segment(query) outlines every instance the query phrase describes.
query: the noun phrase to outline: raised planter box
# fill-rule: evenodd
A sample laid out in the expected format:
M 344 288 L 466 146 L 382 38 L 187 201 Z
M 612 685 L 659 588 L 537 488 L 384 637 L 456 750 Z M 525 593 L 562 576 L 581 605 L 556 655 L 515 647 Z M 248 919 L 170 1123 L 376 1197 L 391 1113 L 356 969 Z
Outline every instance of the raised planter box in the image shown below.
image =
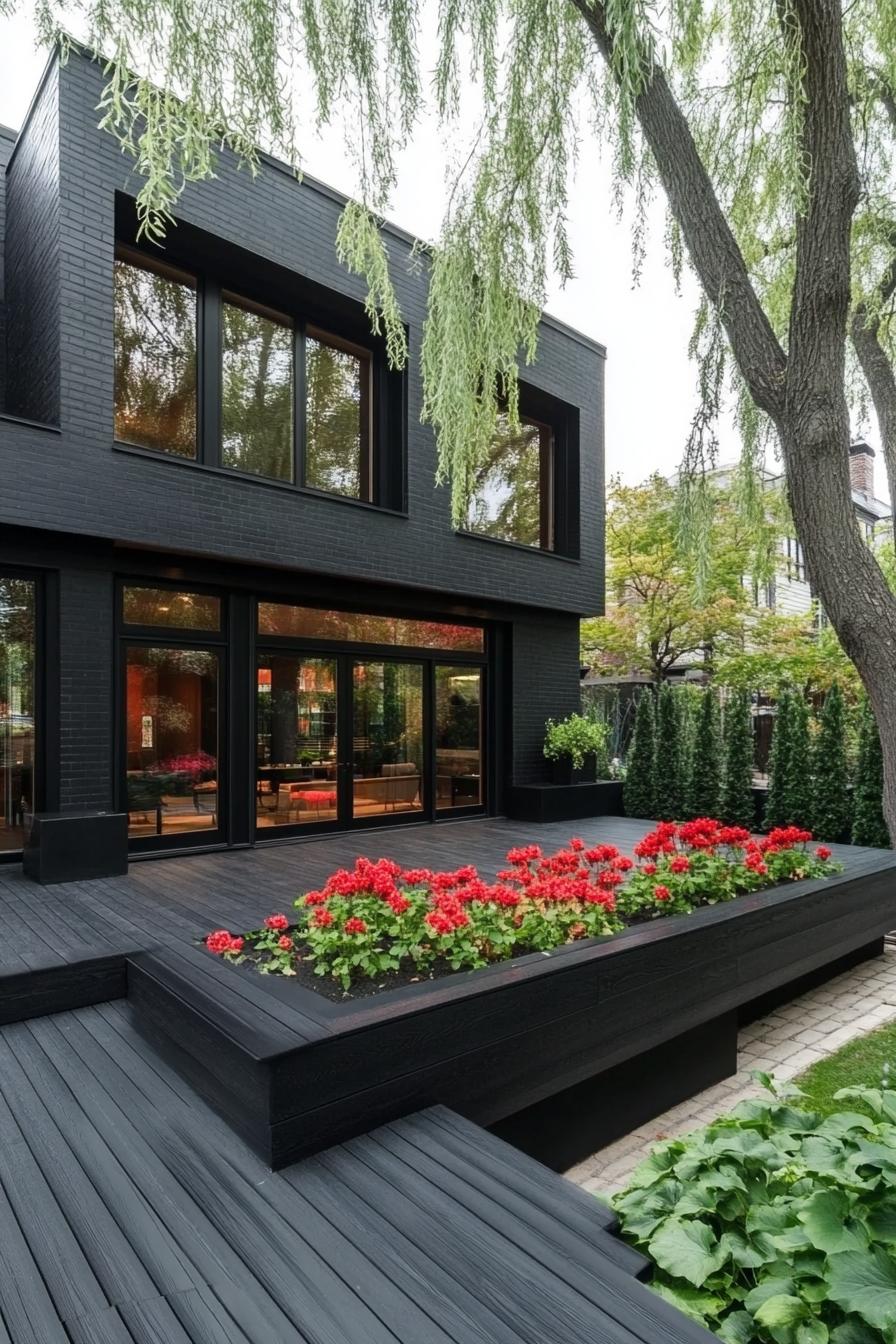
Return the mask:
M 592 781 L 564 785 L 549 783 L 511 786 L 507 803 L 507 815 L 513 819 L 542 823 L 581 819 L 607 815 L 624 816 L 621 781 Z
M 34 815 L 23 856 L 23 871 L 39 883 L 46 885 L 64 882 L 122 875 L 128 871 L 127 813 L 94 811 L 63 812 Z
M 770 889 L 685 916 L 664 919 L 605 938 L 340 1005 L 292 983 L 221 963 L 203 951 L 147 953 L 129 963 L 129 997 L 140 1029 L 275 1169 L 410 1111 L 441 1102 L 501 1132 L 555 1166 L 567 1165 L 675 1102 L 735 1070 L 738 1015 L 764 994 L 785 999 L 808 983 L 881 951 L 883 934 L 896 925 L 896 855 L 888 851 L 851 851 L 843 874 Z M 560 1096 L 553 1123 L 543 1104 Z

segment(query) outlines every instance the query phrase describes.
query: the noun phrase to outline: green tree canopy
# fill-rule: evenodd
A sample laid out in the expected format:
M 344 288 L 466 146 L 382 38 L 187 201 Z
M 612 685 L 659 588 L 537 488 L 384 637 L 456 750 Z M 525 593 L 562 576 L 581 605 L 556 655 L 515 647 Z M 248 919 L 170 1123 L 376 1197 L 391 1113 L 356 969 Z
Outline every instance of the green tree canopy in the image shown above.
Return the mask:
M 732 487 L 717 483 L 711 486 L 704 564 L 680 542 L 680 498 L 674 485 L 657 474 L 640 486 L 627 486 L 617 479 L 610 483 L 606 531 L 608 615 L 582 622 L 582 655 L 600 675 L 643 672 L 657 681 L 682 657 L 699 666 L 742 648 L 753 610 L 744 578 L 749 567 L 770 574 L 779 526 L 776 499 L 770 495 L 757 556 L 754 535 L 747 530 Z

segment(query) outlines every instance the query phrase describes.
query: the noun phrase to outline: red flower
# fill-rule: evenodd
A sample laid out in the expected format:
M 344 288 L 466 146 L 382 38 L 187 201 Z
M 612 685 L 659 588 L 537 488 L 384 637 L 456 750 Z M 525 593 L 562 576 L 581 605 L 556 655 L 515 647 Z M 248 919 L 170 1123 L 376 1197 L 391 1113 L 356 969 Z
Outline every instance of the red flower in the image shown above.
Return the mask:
M 585 924 L 578 922 L 570 926 L 569 932 L 571 937 L 575 939 L 583 937 L 588 932 Z
M 655 875 L 657 871 L 657 865 L 653 863 L 645 863 L 642 868 L 641 871 L 644 875 L 651 876 Z
M 347 919 L 344 925 L 344 932 L 352 935 L 357 934 L 359 935 L 367 932 L 367 925 L 365 921 L 356 917 L 352 917 Z
M 205 944 L 208 950 L 218 955 L 220 955 L 229 950 L 232 936 L 228 930 L 218 930 L 209 934 L 205 940 Z
M 633 859 L 623 855 L 618 855 L 612 861 L 612 866 L 619 872 L 626 872 L 631 870 L 634 866 Z
M 317 909 L 313 915 L 312 922 L 315 927 L 322 928 L 331 926 L 334 921 L 334 916 L 328 909 Z
M 677 855 L 670 860 L 669 867 L 671 872 L 676 873 L 683 873 L 690 871 L 690 860 L 687 856 L 681 855 Z
M 306 894 L 304 898 L 304 904 L 307 906 L 315 906 L 325 904 L 328 898 L 326 893 L 322 891 L 313 891 Z
M 244 944 L 244 939 L 240 936 L 230 936 L 229 945 L 225 950 L 230 953 L 238 954 L 242 951 Z
M 593 848 L 585 851 L 584 857 L 590 864 L 595 864 L 615 861 L 620 857 L 618 848 L 610 844 L 601 844 Z
M 278 941 L 278 946 L 281 950 L 286 951 L 293 949 L 293 942 L 291 937 L 287 936 L 282 936 Z
M 530 846 L 512 849 L 506 853 L 506 860 L 513 865 L 526 865 L 541 858 L 542 856 L 542 851 L 540 846 L 534 844 Z
M 402 882 L 406 885 L 415 887 L 427 884 L 431 882 L 433 875 L 432 871 L 424 868 L 417 869 L 409 869 L 404 872 L 401 877 Z
M 741 848 L 747 845 L 751 839 L 750 833 L 746 828 L 735 826 L 720 827 L 718 834 L 718 843 L 734 848 Z
M 386 898 L 389 905 L 395 914 L 401 915 L 411 908 L 411 902 L 405 897 L 400 894 L 397 894 Z
M 585 843 L 581 838 L 575 837 L 569 840 L 569 849 L 575 852 L 582 852 L 585 848 Z
M 823 862 L 827 861 L 831 858 L 832 852 L 828 846 L 820 845 L 815 849 L 816 857 Z
M 653 890 L 654 897 L 658 901 L 664 902 L 670 900 L 672 895 L 671 890 L 666 886 L 661 884 L 655 886 Z
M 289 925 L 288 918 L 283 914 L 272 914 L 264 920 L 264 926 L 269 929 L 277 931 L 287 929 Z

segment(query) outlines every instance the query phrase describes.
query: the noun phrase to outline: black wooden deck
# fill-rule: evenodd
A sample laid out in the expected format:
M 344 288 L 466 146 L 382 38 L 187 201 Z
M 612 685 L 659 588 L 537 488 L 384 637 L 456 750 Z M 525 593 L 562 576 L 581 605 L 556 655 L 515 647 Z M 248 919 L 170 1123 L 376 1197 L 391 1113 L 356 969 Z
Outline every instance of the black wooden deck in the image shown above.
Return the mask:
M 442 1107 L 400 1121 L 273 1175 L 131 1028 L 127 1003 L 117 1002 L 7 1026 L 0 1031 L 0 1342 L 6 1344 L 432 1344 L 699 1344 L 712 1338 L 644 1287 L 644 1260 L 612 1237 L 613 1218 L 591 1197 Z

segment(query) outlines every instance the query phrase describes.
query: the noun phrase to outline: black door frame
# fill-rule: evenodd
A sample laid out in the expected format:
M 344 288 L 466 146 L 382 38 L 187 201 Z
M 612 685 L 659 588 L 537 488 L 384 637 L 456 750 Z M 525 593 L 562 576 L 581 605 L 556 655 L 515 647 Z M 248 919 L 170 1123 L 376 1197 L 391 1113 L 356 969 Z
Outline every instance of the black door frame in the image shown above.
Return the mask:
M 214 652 L 218 666 L 217 703 L 217 806 L 214 827 L 144 836 L 128 836 L 129 851 L 134 855 L 208 848 L 226 847 L 231 837 L 231 812 L 239 809 L 231 806 L 235 783 L 230 761 L 237 754 L 231 750 L 231 735 L 235 724 L 231 711 L 230 697 L 232 648 L 229 593 L 187 579 L 180 582 L 141 575 L 118 577 L 115 583 L 115 641 L 114 722 L 115 796 L 117 809 L 128 813 L 127 778 L 127 646 L 166 648 Z M 123 620 L 123 591 L 126 586 L 203 594 L 218 598 L 220 605 L 220 630 L 214 631 L 178 627 L 129 624 Z

